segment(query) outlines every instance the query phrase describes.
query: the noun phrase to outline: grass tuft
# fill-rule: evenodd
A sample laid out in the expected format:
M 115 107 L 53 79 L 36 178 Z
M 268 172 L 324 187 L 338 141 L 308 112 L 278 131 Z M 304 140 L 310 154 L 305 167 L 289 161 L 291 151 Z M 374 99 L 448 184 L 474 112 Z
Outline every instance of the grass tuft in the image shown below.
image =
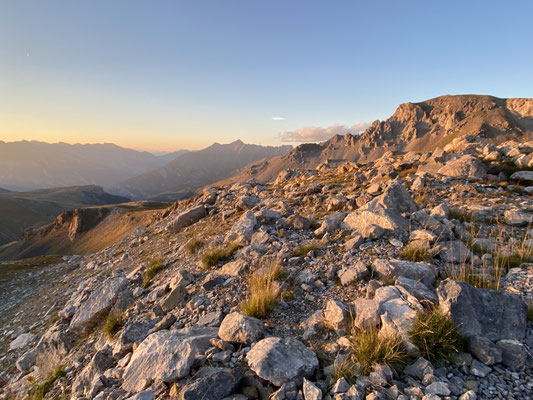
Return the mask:
M 205 244 L 205 242 L 199 239 L 193 239 L 186 243 L 185 248 L 186 252 L 191 255 L 196 254 Z
M 354 383 L 356 375 L 356 367 L 350 357 L 344 357 L 341 362 L 334 363 L 333 379 L 335 382 L 339 379 L 343 378 L 350 383 Z
M 44 382 L 40 384 L 34 383 L 32 384 L 32 388 L 30 389 L 30 393 L 27 400 L 42 400 L 45 396 L 51 389 L 55 381 L 59 378 L 65 375 L 65 368 L 62 364 L 53 371 L 50 374 Z
M 245 315 L 257 318 L 264 318 L 273 310 L 277 303 L 280 296 L 280 291 L 276 280 L 286 278 L 286 273 L 278 264 L 274 264 L 265 271 L 256 272 L 249 277 L 248 286 L 248 295 L 245 301 L 241 303 L 240 308 Z
M 115 314 L 109 314 L 103 327 L 102 330 L 109 338 L 111 338 L 123 327 L 124 323 L 124 318 L 122 314 L 117 313 Z
M 317 251 L 320 249 L 320 245 L 317 243 L 308 243 L 310 244 L 303 245 L 298 248 L 293 252 L 293 256 L 298 257 L 303 257 L 307 255 L 310 251 Z
M 402 339 L 399 335 L 393 335 L 387 336 L 379 333 L 378 329 L 371 329 L 365 330 L 359 329 L 355 329 L 350 338 L 351 342 L 351 348 L 353 361 L 359 364 L 360 372 L 363 375 L 367 375 L 371 372 L 374 365 L 379 364 L 383 364 L 387 365 L 391 368 L 397 370 L 406 364 L 408 360 L 408 354 Z
M 232 257 L 235 252 L 242 247 L 242 245 L 234 242 L 232 242 L 223 247 L 219 247 L 212 249 L 208 250 L 203 254 L 201 259 L 204 269 L 208 269 L 219 264 L 220 263 L 227 260 Z
M 401 250 L 399 254 L 402 259 L 417 262 L 426 261 L 434 256 L 434 252 L 416 245 L 408 245 Z
M 442 359 L 448 359 L 452 353 L 463 351 L 465 343 L 464 337 L 459 332 L 456 326 L 450 318 L 442 313 L 437 309 L 433 309 L 429 311 L 418 313 L 417 317 L 411 329 L 410 336 L 411 342 L 418 347 L 423 357 L 431 361 L 436 361 Z
M 143 279 L 143 288 L 147 288 L 151 282 L 153 278 L 158 272 L 164 268 L 164 266 L 163 261 L 159 258 L 154 258 L 150 263 L 144 274 Z

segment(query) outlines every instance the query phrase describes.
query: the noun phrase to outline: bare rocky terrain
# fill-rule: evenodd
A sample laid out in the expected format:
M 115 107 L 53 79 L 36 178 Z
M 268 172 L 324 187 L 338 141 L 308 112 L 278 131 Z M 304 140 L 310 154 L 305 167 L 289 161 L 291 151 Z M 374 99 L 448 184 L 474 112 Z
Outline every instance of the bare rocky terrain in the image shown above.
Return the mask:
M 285 399 L 292 400 L 425 399 L 529 399 L 533 390 L 533 324 L 531 320 L 533 295 L 533 197 L 533 142 L 528 142 L 527 128 L 502 127 L 500 132 L 454 134 L 431 150 L 397 149 L 382 151 L 371 160 L 350 161 L 327 159 L 311 167 L 285 169 L 263 183 L 253 179 L 207 187 L 195 197 L 175 203 L 110 247 L 84 255 L 67 256 L 51 268 L 56 278 L 10 311 L 12 316 L 0 332 L 6 340 L 1 352 L 0 398 L 109 399 Z M 508 109 L 523 109 L 528 102 L 506 102 Z M 525 127 L 533 114 L 529 111 L 516 120 Z M 448 135 L 430 125 L 424 134 Z M 465 127 L 477 125 L 457 116 L 453 117 Z M 378 125 L 363 134 L 367 139 Z M 422 107 L 424 124 L 429 112 Z

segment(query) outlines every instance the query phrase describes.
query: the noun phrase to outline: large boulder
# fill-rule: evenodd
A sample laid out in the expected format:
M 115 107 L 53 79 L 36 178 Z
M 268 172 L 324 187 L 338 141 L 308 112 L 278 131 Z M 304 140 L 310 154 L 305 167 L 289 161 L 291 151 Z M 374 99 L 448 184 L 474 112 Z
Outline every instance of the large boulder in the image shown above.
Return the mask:
M 437 274 L 435 267 L 431 264 L 420 262 L 415 262 L 395 260 L 376 259 L 372 266 L 378 276 L 386 278 L 391 278 L 404 277 L 422 282 L 427 286 L 431 286 L 435 281 Z
M 172 331 L 164 330 L 156 332 L 148 336 L 137 348 L 134 352 L 129 363 L 124 371 L 122 388 L 127 391 L 136 392 L 143 390 L 146 384 L 146 379 L 154 379 L 169 383 L 175 381 L 188 375 L 193 364 L 195 357 L 205 352 L 211 345 L 209 340 L 216 337 L 216 329 L 206 328 L 188 329 Z
M 318 365 L 318 360 L 315 353 L 307 348 L 300 342 L 293 338 L 268 337 L 255 344 L 247 354 L 246 358 L 251 369 L 261 378 L 270 382 L 276 386 L 280 386 L 287 382 L 304 378 L 310 378 L 314 373 Z
M 411 197 L 409 193 L 400 182 L 394 181 L 385 189 L 383 193 L 364 205 L 356 211 L 350 214 L 344 219 L 344 223 L 348 228 L 355 229 L 361 232 L 369 230 L 373 224 L 385 230 L 398 230 L 396 229 L 408 230 L 409 224 L 406 218 L 402 214 L 409 214 L 417 211 L 418 207 Z
M 481 180 L 486 178 L 487 174 L 487 171 L 482 161 L 470 155 L 464 155 L 462 157 L 449 161 L 442 167 L 438 171 L 438 173 L 449 177 L 466 178 L 477 179 Z
M 344 331 L 348 330 L 350 322 L 350 311 L 346 305 L 340 301 L 331 299 L 326 302 L 323 311 L 323 321 L 326 326 L 331 329 L 336 330 L 340 330 Z
M 458 326 L 460 331 L 467 336 L 484 336 L 493 341 L 504 339 L 520 340 L 525 336 L 527 317 L 527 307 L 518 295 L 495 290 L 483 289 L 477 289 L 464 282 L 447 279 L 440 284 L 437 291 L 441 311 L 449 315 Z
M 88 333 L 104 319 L 113 306 L 119 299 L 120 295 L 127 295 L 129 290 L 129 283 L 125 276 L 121 273 L 116 273 L 99 284 L 95 288 L 88 297 L 79 307 L 76 311 L 70 323 L 70 330 L 77 332 Z
M 217 335 L 222 339 L 226 341 L 246 344 L 250 344 L 262 338 L 263 336 L 264 326 L 261 320 L 251 317 L 243 315 L 237 312 L 233 312 L 225 317 L 221 324 Z
M 200 205 L 189 209 L 185 211 L 180 214 L 168 225 L 167 229 L 172 232 L 177 232 L 184 228 L 193 224 L 197 222 L 201 219 L 205 217 L 207 213 L 206 209 L 204 205 Z

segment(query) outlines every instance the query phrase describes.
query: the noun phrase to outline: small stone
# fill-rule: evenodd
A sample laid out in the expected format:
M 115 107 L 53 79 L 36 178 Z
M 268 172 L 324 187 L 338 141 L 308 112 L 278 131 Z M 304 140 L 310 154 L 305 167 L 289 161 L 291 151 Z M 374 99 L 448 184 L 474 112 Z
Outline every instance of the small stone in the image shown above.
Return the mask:
M 433 394 L 437 395 L 446 396 L 450 395 L 451 392 L 447 384 L 443 382 L 434 382 L 427 386 L 425 390 L 426 394 Z
M 304 399 L 307 400 L 322 400 L 322 391 L 315 385 L 311 382 L 305 378 L 304 377 L 302 391 L 303 391 Z
M 475 376 L 483 378 L 487 376 L 492 370 L 490 367 L 474 359 L 472 362 L 470 369 L 470 373 Z

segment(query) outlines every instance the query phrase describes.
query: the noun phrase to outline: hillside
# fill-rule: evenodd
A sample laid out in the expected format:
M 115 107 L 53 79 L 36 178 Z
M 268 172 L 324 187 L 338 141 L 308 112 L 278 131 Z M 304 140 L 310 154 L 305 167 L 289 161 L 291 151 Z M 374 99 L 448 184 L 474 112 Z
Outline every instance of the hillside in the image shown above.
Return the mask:
M 502 99 L 491 96 L 479 95 L 461 95 L 453 96 L 447 95 L 417 103 L 409 103 L 401 104 L 390 118 L 385 121 L 376 121 L 359 136 L 348 134 L 344 136 L 336 136 L 325 142 L 318 144 L 302 144 L 286 155 L 255 163 L 240 170 L 227 182 L 254 179 L 261 181 L 273 180 L 283 170 L 294 168 L 313 168 L 327 161 L 334 164 L 344 161 L 350 161 L 363 163 L 375 160 L 388 151 L 432 151 L 439 147 L 443 148 L 457 137 L 470 135 L 485 138 L 491 143 L 500 143 L 507 140 L 528 140 L 533 138 L 533 99 Z
M 286 154 L 293 147 L 289 146 L 272 147 L 246 144 L 238 140 L 228 144 L 222 144 L 216 143 L 203 150 L 191 152 L 182 155 L 161 168 L 140 175 L 122 182 L 119 186 L 121 194 L 135 199 L 144 198 L 155 198 L 159 200 L 177 200 L 191 195 L 193 191 L 216 181 L 231 177 L 239 168 L 256 161 Z
M 74 208 L 62 212 L 51 223 L 34 228 L 26 229 L 19 240 L 0 246 L 0 260 L 15 260 L 57 254 L 63 255 L 93 253 L 115 244 L 138 228 L 149 224 L 156 215 L 168 207 L 169 203 L 145 202 L 120 203 L 122 204 Z
M 98 206 L 64 214 L 49 226 L 28 233 L 27 239 L 58 237 L 55 243 L 80 243 L 115 236 L 115 240 L 90 253 L 47 261 L 48 267 L 33 268 L 23 263 L 1 263 L 10 275 L 18 267 L 18 280 L 46 282 L 16 303 L 21 288 L 0 281 L 0 351 L 0 399 L 25 399 L 45 388 L 51 398 L 122 399 L 298 400 L 411 399 L 422 400 L 529 399 L 533 386 L 533 242 L 530 228 L 533 221 L 533 142 L 506 141 L 496 145 L 477 135 L 454 139 L 446 151 L 387 153 L 373 162 L 294 170 L 280 175 L 275 182 L 262 185 L 252 181 L 212 188 L 151 215 L 149 220 L 131 222 L 124 231 L 114 232 L 132 216 Z M 140 222 L 144 228 L 132 230 Z
M 107 193 L 99 186 L 89 185 L 87 186 L 78 186 L 44 189 L 26 192 L 0 192 L 0 217 L 2 221 L 0 225 L 0 245 L 20 239 L 24 230 L 29 228 L 43 225 L 52 221 L 63 211 L 85 206 L 112 204 L 127 202 L 129 199 Z
M 0 187 L 5 189 L 22 191 L 54 187 L 95 184 L 108 189 L 119 182 L 142 173 L 163 166 L 168 160 L 168 156 L 159 157 L 147 152 L 141 152 L 123 148 L 110 143 L 100 144 L 84 144 L 46 143 L 34 141 L 4 142 L 0 140 Z M 176 157 L 182 154 L 178 152 L 170 155 Z

